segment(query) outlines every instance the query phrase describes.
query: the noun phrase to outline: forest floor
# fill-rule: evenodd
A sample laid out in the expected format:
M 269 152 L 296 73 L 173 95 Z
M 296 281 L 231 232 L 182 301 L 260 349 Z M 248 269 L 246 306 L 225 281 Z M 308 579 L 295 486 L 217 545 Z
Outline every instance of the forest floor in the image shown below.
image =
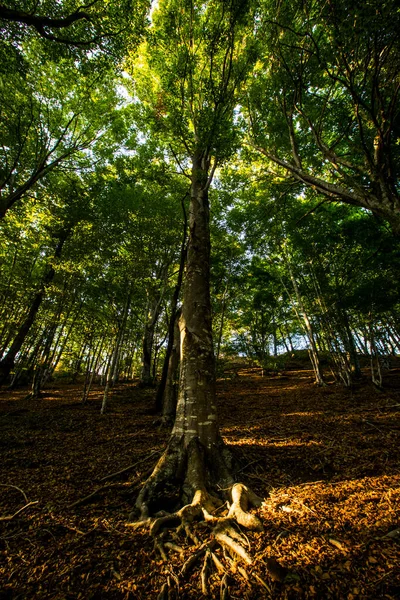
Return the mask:
M 366 378 L 351 390 L 333 384 L 322 388 L 314 386 L 311 370 L 291 370 L 261 377 L 258 369 L 245 369 L 217 383 L 223 437 L 237 457 L 241 480 L 266 500 L 257 513 L 265 526 L 264 532 L 247 533 L 252 565 L 229 563 L 230 597 L 242 600 L 263 598 L 286 599 L 308 598 L 333 599 L 400 599 L 400 369 L 391 369 L 384 378 L 385 391 L 377 391 Z M 198 600 L 205 597 L 201 592 L 200 573 L 202 563 L 195 565 L 185 578 L 180 575 L 182 565 L 195 549 L 182 540 L 183 554 L 171 552 L 166 563 L 155 553 L 148 531 L 129 528 L 128 519 L 139 486 L 165 446 L 169 433 L 155 425 L 151 410 L 155 390 L 144 390 L 133 384 L 120 384 L 112 391 L 109 413 L 100 417 L 101 389 L 97 385 L 85 407 L 80 402 L 82 385 L 53 385 L 38 402 L 24 399 L 28 390 L 0 391 L 0 444 L 2 453 L 0 481 L 0 600 L 156 599 L 167 577 L 176 587 L 175 598 Z M 210 598 L 220 598 L 220 576 L 216 570 L 210 576 Z M 272 556 L 285 569 L 277 578 L 267 565 Z M 70 505 L 108 484 L 84 504 Z M 101 481 L 105 477 L 127 467 L 132 467 L 118 477 Z

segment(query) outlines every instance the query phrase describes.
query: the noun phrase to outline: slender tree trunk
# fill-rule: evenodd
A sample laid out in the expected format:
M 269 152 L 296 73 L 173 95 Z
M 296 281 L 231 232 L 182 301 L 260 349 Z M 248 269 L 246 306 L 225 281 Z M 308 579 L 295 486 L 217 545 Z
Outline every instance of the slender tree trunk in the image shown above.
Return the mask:
M 370 358 L 371 378 L 373 383 L 380 389 L 382 389 L 382 384 L 383 380 L 381 364 L 379 354 L 376 343 L 374 327 L 372 323 L 372 319 L 370 319 L 369 327 L 370 339 L 369 337 L 370 347 Z
M 354 378 L 358 379 L 362 376 L 361 369 L 353 334 L 351 329 L 347 312 L 343 309 L 339 309 L 339 317 L 344 329 L 345 333 L 345 341 L 346 339 L 345 348 L 348 353 L 351 367 L 352 375 Z
M 221 315 L 220 325 L 218 333 L 217 345 L 216 354 L 216 363 L 218 364 L 220 354 L 220 350 L 222 341 L 224 322 L 225 318 L 226 306 L 226 301 L 228 289 L 229 281 L 226 284 L 223 294 L 222 300 Z
M 272 324 L 273 330 L 273 356 L 276 357 L 277 357 L 277 350 L 278 346 L 277 335 L 277 326 L 275 318 L 275 314 L 273 314 Z
M 155 328 L 161 309 L 161 303 L 158 298 L 153 300 L 147 311 L 147 319 L 144 332 L 142 347 L 142 361 L 141 384 L 144 386 L 150 386 L 154 383 L 152 375 L 152 360 Z
M 315 342 L 313 329 L 305 308 L 298 285 L 289 262 L 289 260 L 285 260 L 288 267 L 290 277 L 296 297 L 301 313 L 303 323 L 310 344 L 309 353 L 310 358 L 314 372 L 317 385 L 324 385 L 324 381 L 319 359 L 317 348 Z M 297 315 L 300 316 L 296 308 Z
M 81 372 L 81 368 L 85 353 L 88 347 L 88 343 L 85 341 L 81 347 L 80 351 L 77 358 L 75 362 L 74 370 L 71 379 L 71 384 L 75 384 L 77 380 L 78 376 Z
M 365 334 L 365 330 L 360 332 L 355 332 L 355 341 L 357 342 L 361 352 L 363 354 L 367 357 L 369 353 L 367 343 L 367 338 Z
M 162 411 L 164 403 L 164 394 L 168 378 L 170 357 L 174 346 L 175 341 L 174 339 L 175 325 L 178 315 L 177 310 L 178 302 L 181 290 L 185 263 L 186 259 L 187 220 L 185 205 L 184 203 L 187 196 L 186 195 L 182 198 L 181 205 L 184 218 L 182 239 L 180 251 L 180 261 L 177 281 L 174 290 L 171 303 L 171 314 L 168 327 L 168 340 L 161 378 L 157 391 L 155 403 L 155 408 L 157 413 Z
M 181 314 L 179 310 L 175 318 L 172 349 L 169 356 L 168 369 L 163 398 L 162 417 L 164 424 L 169 425 L 173 423 L 175 418 L 177 401 L 177 383 L 178 379 L 177 377 L 180 358 L 180 328 L 179 324 Z
M 287 343 L 285 334 L 283 332 L 282 328 L 280 327 L 279 326 L 278 330 L 280 334 L 282 340 L 285 347 L 286 352 L 289 353 L 290 351 L 289 347 Z
M 85 379 L 85 384 L 82 397 L 82 404 L 85 404 L 87 401 L 89 396 L 93 381 L 95 375 L 99 364 L 104 343 L 104 338 L 102 338 L 99 345 L 98 350 L 94 355 L 91 367 L 90 377 L 89 377 L 87 382 Z
M 41 391 L 44 379 L 46 375 L 46 371 L 49 366 L 49 358 L 51 347 L 55 336 L 57 324 L 53 323 L 50 327 L 45 339 L 45 344 L 43 349 L 37 362 L 34 372 L 32 384 L 31 393 L 32 398 L 37 399 L 41 396 Z
M 105 413 L 107 409 L 109 391 L 115 376 L 115 372 L 117 368 L 120 351 L 125 331 L 126 323 L 130 305 L 131 297 L 130 291 L 127 296 L 123 311 L 122 318 L 118 332 L 116 340 L 114 349 L 111 356 L 103 398 L 101 410 L 101 414 Z
M 53 354 L 51 358 L 50 365 L 48 372 L 48 376 L 52 375 L 56 369 L 63 353 L 80 312 L 80 309 L 82 305 L 82 301 L 80 303 L 74 317 L 66 334 L 60 345 L 61 336 L 65 328 L 69 316 L 71 311 L 70 310 L 62 326 L 55 345 Z
M 27 314 L 16 335 L 7 353 L 0 362 L 0 385 L 6 380 L 14 366 L 16 356 L 20 350 L 30 329 L 34 322 L 45 294 L 46 288 L 52 281 L 55 275 L 55 270 L 53 265 L 51 265 L 44 278 L 40 289 L 36 294 L 31 304 Z M 69 227 L 61 231 L 58 237 L 59 240 L 54 253 L 54 260 L 60 260 L 62 249 L 73 228 Z
M 85 403 L 86 393 L 92 369 L 97 355 L 97 351 L 101 344 L 102 341 L 101 338 L 97 345 L 94 342 L 93 347 L 90 343 L 89 348 L 88 357 L 87 357 L 85 374 L 83 392 L 82 403 Z
M 287 328 L 285 330 L 285 335 L 289 343 L 290 351 L 293 353 L 295 350 L 295 348 L 294 348 L 291 336 Z

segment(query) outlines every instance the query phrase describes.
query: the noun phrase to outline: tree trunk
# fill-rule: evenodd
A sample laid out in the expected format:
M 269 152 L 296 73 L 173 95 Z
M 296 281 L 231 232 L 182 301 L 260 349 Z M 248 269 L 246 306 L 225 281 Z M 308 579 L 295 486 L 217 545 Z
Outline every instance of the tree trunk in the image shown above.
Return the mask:
M 277 353 L 278 348 L 277 331 L 277 326 L 275 318 L 275 314 L 273 313 L 272 321 L 273 333 L 273 356 L 276 357 L 277 357 L 278 351 Z
M 181 291 L 184 269 L 186 258 L 187 218 L 184 201 L 186 200 L 187 194 L 181 199 L 182 210 L 184 218 L 184 222 L 183 233 L 180 252 L 180 261 L 177 281 L 174 290 L 171 303 L 171 314 L 168 327 L 168 340 L 161 378 L 157 391 L 155 403 L 156 412 L 160 413 L 162 409 L 164 417 L 164 408 L 165 402 L 164 395 L 170 368 L 170 358 L 173 351 L 173 347 L 175 343 L 175 326 L 177 318 L 177 309 L 179 296 Z M 175 413 L 175 406 L 174 408 L 174 415 Z
M 38 399 L 41 395 L 42 385 L 49 367 L 51 347 L 53 343 L 57 327 L 57 323 L 53 322 L 46 333 L 44 346 L 35 366 L 32 383 L 31 392 L 31 397 L 34 399 Z
M 90 392 L 94 377 L 96 373 L 101 356 L 102 351 L 104 343 L 104 338 L 102 338 L 99 343 L 98 347 L 95 350 L 93 354 L 93 358 L 89 368 L 91 370 L 88 377 L 85 380 L 84 388 L 81 402 L 84 404 L 87 402 Z
M 81 370 L 82 364 L 84 360 L 85 353 L 88 347 L 88 342 L 84 340 L 84 343 L 80 350 L 74 365 L 74 370 L 72 374 L 70 383 L 74 385 L 77 381 L 78 376 L 81 374 Z
M 168 364 L 168 368 L 163 397 L 162 416 L 162 420 L 165 425 L 173 424 L 176 415 L 177 395 L 177 376 L 180 359 L 180 325 L 179 327 L 181 312 L 179 311 L 176 315 L 172 339 L 172 347 L 169 358 Z
M 107 375 L 106 385 L 104 392 L 101 410 L 101 414 L 105 413 L 107 409 L 108 397 L 110 387 L 111 387 L 116 376 L 115 372 L 117 370 L 120 352 L 121 347 L 125 331 L 126 325 L 131 299 L 131 294 L 129 291 L 123 310 L 122 318 L 116 338 L 114 350 L 113 350 Z
M 218 334 L 217 344 L 216 357 L 216 363 L 219 364 L 220 349 L 221 347 L 223 332 L 226 308 L 226 300 L 228 291 L 229 281 L 228 279 L 225 287 L 222 298 L 221 315 L 220 320 L 220 324 Z
M 287 264 L 291 281 L 300 309 L 305 331 L 309 341 L 310 347 L 308 351 L 314 372 L 317 385 L 325 385 L 324 381 L 317 348 L 315 342 L 313 329 L 305 308 L 300 292 L 299 288 L 288 259 L 287 260 Z M 296 312 L 299 318 L 298 312 L 296 308 Z
M 34 322 L 42 302 L 47 286 L 51 283 L 55 275 L 55 270 L 53 265 L 51 265 L 43 279 L 40 290 L 36 293 L 28 312 L 12 344 L 7 353 L 0 362 L 0 385 L 6 380 L 14 366 L 16 356 L 20 350 L 31 327 Z M 54 254 L 54 260 L 60 260 L 62 249 L 68 237 L 72 230 L 72 227 L 68 227 L 60 232 L 58 236 L 58 242 Z
M 147 517 L 159 490 L 164 488 L 166 482 L 179 482 L 182 493 L 181 500 L 190 503 L 196 494 L 200 504 L 207 503 L 207 487 L 218 482 L 223 488 L 233 483 L 229 468 L 230 459 L 219 433 L 216 405 L 215 380 L 215 369 L 212 334 L 210 290 L 210 241 L 208 187 L 210 182 L 208 176 L 209 160 L 201 154 L 192 157 L 191 188 L 189 219 L 189 233 L 186 276 L 184 288 L 182 315 L 180 323 L 181 341 L 181 362 L 179 391 L 175 422 L 169 443 L 166 450 L 139 494 L 136 503 L 136 508 L 142 520 Z
M 362 375 L 359 359 L 353 333 L 351 329 L 349 320 L 348 315 L 345 309 L 339 309 L 339 317 L 342 324 L 344 328 L 345 334 L 343 341 L 345 346 L 346 351 L 348 352 L 352 375 L 356 379 L 360 379 Z
M 147 318 L 145 326 L 142 347 L 142 360 L 141 383 L 144 386 L 152 386 L 154 382 L 152 374 L 152 362 L 154 339 L 156 325 L 161 309 L 161 298 L 157 299 L 153 299 L 152 304 L 149 303 L 148 309 L 146 312 L 146 318 Z

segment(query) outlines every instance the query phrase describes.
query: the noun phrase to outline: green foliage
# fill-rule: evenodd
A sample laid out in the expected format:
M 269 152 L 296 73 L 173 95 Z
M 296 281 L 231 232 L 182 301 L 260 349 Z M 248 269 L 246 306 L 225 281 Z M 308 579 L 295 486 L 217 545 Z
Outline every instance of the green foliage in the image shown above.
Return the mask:
M 248 2 L 225 2 L 215 0 L 205 3 L 188 2 L 183 4 L 174 0 L 161 2 L 152 14 L 153 26 L 149 29 L 147 43 L 142 47 L 138 58 L 133 57 L 131 69 L 136 83 L 136 92 L 142 102 L 147 121 L 151 123 L 153 130 L 165 132 L 169 142 L 179 156 L 206 150 L 221 161 L 231 156 L 238 144 L 239 129 L 234 124 L 235 109 L 239 92 L 250 71 L 254 57 L 254 43 L 252 33 L 252 21 L 255 11 Z
M 123 317 L 124 306 L 131 297 L 121 358 L 126 373 L 139 363 L 141 338 L 152 301 L 162 298 L 156 338 L 161 353 L 177 271 L 193 156 L 202 156 L 215 181 L 211 187 L 212 289 L 215 349 L 218 356 L 245 355 L 266 368 L 280 369 L 290 345 L 305 347 L 299 300 L 293 290 L 294 279 L 321 349 L 346 348 L 347 326 L 364 341 L 374 330 L 394 343 L 399 327 L 399 246 L 385 226 L 386 218 L 394 228 L 399 192 L 399 12 L 394 2 L 301 2 L 199 1 L 159 0 L 145 31 L 147 1 L 98 1 L 84 6 L 74 0 L 5 3 L 0 7 L 0 207 L 3 218 L 0 224 L 0 350 L 7 350 L 51 266 L 56 274 L 46 287 L 40 311 L 19 355 L 27 374 L 49 340 L 55 356 L 64 343 L 63 367 L 69 373 L 104 341 L 98 368 L 104 370 Z M 57 239 L 65 228 L 72 230 L 59 260 L 53 260 Z M 41 26 L 26 22 L 26 15 L 51 19 Z M 17 10 L 21 19 L 11 20 L 3 11 Z M 88 15 L 66 22 L 79 9 Z M 53 19 L 62 19 L 65 26 L 57 28 Z
M 82 4 L 77 0 L 5 0 L 0 7 L 0 32 L 5 43 L 14 48 L 26 43 L 37 42 L 38 56 L 43 60 L 50 59 L 57 60 L 61 57 L 69 57 L 80 62 L 85 69 L 102 66 L 108 62 L 118 62 L 127 50 L 135 46 L 143 33 L 147 13 L 150 7 L 148 0 L 99 0 Z
M 395 231 L 400 230 L 398 181 L 400 160 L 399 149 L 399 116 L 400 45 L 399 38 L 400 16 L 396 2 L 338 2 L 327 4 L 318 0 L 306 2 L 281 2 L 278 11 L 268 3 L 263 4 L 263 23 L 267 42 L 261 49 L 253 81 L 248 90 L 248 117 L 251 124 L 252 140 L 275 165 L 277 173 L 287 173 L 331 198 L 372 210 L 377 215 L 388 219 Z

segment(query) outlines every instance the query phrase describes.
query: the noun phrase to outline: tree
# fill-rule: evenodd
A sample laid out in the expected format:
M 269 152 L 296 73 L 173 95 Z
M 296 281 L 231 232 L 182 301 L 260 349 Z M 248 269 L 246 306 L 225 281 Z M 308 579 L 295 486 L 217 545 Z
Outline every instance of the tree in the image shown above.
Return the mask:
M 269 42 L 262 50 L 248 100 L 252 144 L 275 168 L 305 185 L 317 190 L 329 200 L 337 200 L 372 211 L 375 215 L 388 221 L 397 236 L 400 231 L 399 161 L 399 133 L 400 49 L 399 36 L 400 18 L 396 2 L 327 2 L 312 0 L 308 2 L 283 2 L 277 11 L 265 3 L 263 12 L 264 26 Z
M 0 219 L 20 200 L 36 190 L 52 172 L 60 168 L 79 169 L 89 168 L 97 151 L 101 149 L 101 137 L 106 136 L 110 147 L 116 144 L 106 132 L 111 128 L 111 121 L 117 118 L 120 98 L 116 92 L 116 83 L 110 73 L 105 73 L 99 78 L 97 74 L 87 76 L 76 72 L 67 61 L 62 60 L 57 64 L 49 63 L 44 67 L 32 69 L 23 77 L 16 74 L 0 87 L 2 121 L 0 127 L 2 146 L 0 150 Z M 32 58 L 35 47 L 26 52 L 28 60 Z
M 54 264 L 50 264 L 46 270 L 39 287 L 34 296 L 27 312 L 18 330 L 16 335 L 6 353 L 0 362 L 0 385 L 6 380 L 14 366 L 15 360 L 35 319 L 43 300 L 46 291 L 46 287 L 51 283 L 55 275 L 55 271 Z M 55 248 L 52 262 L 56 262 L 60 259 L 63 247 L 71 233 L 73 225 L 69 223 L 64 225 L 54 233 L 54 237 L 57 242 Z
M 172 483 L 178 483 L 182 503 L 187 503 L 176 515 L 156 521 L 152 526 L 153 535 L 167 519 L 188 521 L 216 507 L 217 500 L 211 496 L 210 489 L 218 484 L 231 490 L 233 502 L 229 515 L 246 526 L 258 529 L 261 525 L 258 519 L 244 512 L 248 502 L 257 500 L 243 485 L 235 484 L 230 467 L 231 459 L 219 433 L 215 394 L 215 372 L 212 333 L 210 291 L 210 263 L 209 190 L 216 167 L 230 156 L 235 147 L 237 131 L 234 126 L 234 112 L 240 88 L 252 64 L 252 40 L 253 30 L 251 5 L 244 3 L 212 1 L 206 4 L 191 2 L 184 5 L 171 0 L 161 3 L 154 15 L 146 56 L 149 65 L 145 69 L 143 53 L 134 76 L 139 83 L 137 92 L 146 103 L 155 127 L 163 131 L 181 168 L 190 170 L 186 174 L 190 180 L 189 233 L 182 313 L 180 324 L 182 354 L 178 402 L 175 422 L 167 448 L 137 498 L 136 507 L 141 520 L 146 520 L 154 509 L 159 490 Z M 226 534 L 231 529 L 227 520 L 218 534 L 220 542 L 233 548 L 236 544 Z M 140 67 L 143 74 L 139 82 Z
M 20 41 L 31 35 L 59 44 L 75 51 L 81 50 L 80 55 L 91 50 L 99 50 L 116 58 L 126 51 L 127 42 L 134 42 L 142 32 L 145 17 L 150 3 L 146 0 L 130 0 L 118 1 L 92 0 L 86 3 L 82 3 L 76 0 L 65 0 L 56 3 L 51 0 L 35 0 L 14 1 L 4 0 L 0 7 L 0 30 L 5 37 Z
M 328 362 L 337 380 L 349 386 L 360 375 L 359 354 L 370 354 L 368 347 L 374 338 L 374 360 L 381 354 L 390 353 L 394 340 L 390 333 L 391 342 L 388 346 L 384 341 L 387 319 L 394 326 L 390 311 L 395 311 L 398 304 L 397 282 L 398 278 L 398 245 L 389 230 L 372 215 L 361 209 L 343 204 L 325 204 L 317 192 L 309 189 L 303 190 L 299 183 L 290 184 L 285 178 L 254 177 L 263 167 L 253 159 L 246 162 L 242 153 L 241 160 L 236 162 L 220 183 L 221 194 L 235 196 L 235 203 L 230 202 L 222 220 L 229 232 L 238 235 L 251 254 L 253 265 L 246 265 L 234 309 L 233 331 L 236 329 L 241 351 L 254 353 L 260 345 L 260 339 L 273 329 L 271 325 L 278 320 L 283 340 L 298 336 L 298 328 L 300 323 L 307 338 L 317 382 L 322 383 L 322 372 L 318 355 Z M 268 314 L 272 309 L 278 299 L 274 317 L 257 323 L 257 308 Z M 269 293 L 273 293 L 263 307 L 261 300 Z

